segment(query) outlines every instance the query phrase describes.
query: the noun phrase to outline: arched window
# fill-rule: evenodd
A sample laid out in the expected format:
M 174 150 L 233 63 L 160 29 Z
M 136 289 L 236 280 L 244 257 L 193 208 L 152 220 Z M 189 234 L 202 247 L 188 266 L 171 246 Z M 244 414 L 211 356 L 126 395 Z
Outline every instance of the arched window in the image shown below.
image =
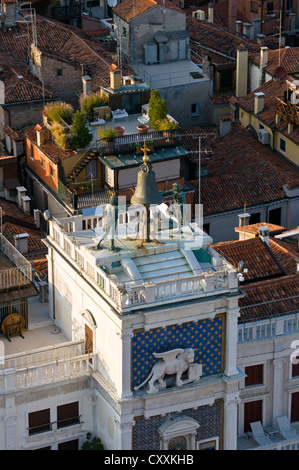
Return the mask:
M 198 422 L 191 418 L 185 415 L 174 418 L 170 418 L 159 428 L 160 440 L 160 448 L 163 450 L 195 450 L 195 439 L 197 430 L 199 426 Z

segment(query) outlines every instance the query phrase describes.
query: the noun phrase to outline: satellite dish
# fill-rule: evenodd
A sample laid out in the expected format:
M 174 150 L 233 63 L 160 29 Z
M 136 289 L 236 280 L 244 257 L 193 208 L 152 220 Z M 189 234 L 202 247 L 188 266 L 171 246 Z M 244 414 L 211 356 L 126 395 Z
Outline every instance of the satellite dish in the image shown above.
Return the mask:
M 46 220 L 50 220 L 51 216 L 51 215 L 49 211 L 50 210 L 46 210 L 43 214 L 43 216 L 45 219 Z
M 275 72 L 274 77 L 275 75 L 275 78 L 281 79 L 285 78 L 286 74 L 287 75 L 286 71 L 284 67 L 278 67 Z
M 108 0 L 108 6 L 113 7 L 115 7 L 117 4 L 117 0 Z

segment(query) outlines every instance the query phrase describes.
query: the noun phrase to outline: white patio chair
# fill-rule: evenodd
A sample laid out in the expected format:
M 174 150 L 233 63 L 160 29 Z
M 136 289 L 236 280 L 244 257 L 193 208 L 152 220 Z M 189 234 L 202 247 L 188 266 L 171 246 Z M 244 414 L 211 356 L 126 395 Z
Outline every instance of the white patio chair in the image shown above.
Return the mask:
M 279 430 L 279 431 L 285 439 L 290 439 L 295 437 L 297 433 L 296 434 L 296 430 L 292 427 L 291 428 L 290 423 L 287 417 L 288 416 L 282 416 L 277 418 L 277 422 Z
M 271 440 L 270 439 L 265 433 L 263 429 L 262 425 L 260 421 L 256 422 L 254 422 L 250 423 L 250 425 L 252 432 L 251 436 L 259 445 L 264 446 L 272 444 Z

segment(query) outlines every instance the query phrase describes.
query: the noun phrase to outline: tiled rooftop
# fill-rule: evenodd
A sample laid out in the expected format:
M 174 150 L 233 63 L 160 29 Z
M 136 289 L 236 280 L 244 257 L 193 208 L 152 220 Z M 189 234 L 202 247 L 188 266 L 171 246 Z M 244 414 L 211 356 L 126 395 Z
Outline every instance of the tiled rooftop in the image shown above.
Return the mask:
M 94 86 L 97 87 L 107 85 L 109 78 L 108 69 L 112 62 L 112 53 L 103 47 L 100 41 L 92 40 L 89 35 L 77 28 L 56 21 L 41 17 L 37 15 L 36 30 L 38 48 L 45 53 L 57 56 L 61 59 L 80 65 L 85 64 L 85 73 L 91 76 L 94 80 Z M 29 59 L 30 51 L 28 44 L 28 36 L 30 39 L 32 32 L 32 27 L 30 22 L 26 23 L 22 22 L 11 28 L 4 27 L 0 29 L 0 53 L 23 62 Z
M 4 223 L 2 228 L 3 234 L 13 245 L 14 243 L 14 235 L 25 233 L 29 234 L 28 241 L 28 251 L 29 253 L 42 250 L 42 251 L 46 251 L 47 249 L 45 245 L 41 240 L 46 237 L 43 233 L 38 230 L 34 230 L 30 229 L 8 222 Z
M 239 320 L 240 322 L 256 320 L 270 316 L 292 313 L 299 310 L 299 273 L 265 281 L 262 281 L 242 286 L 242 288 L 247 295 L 244 298 L 240 299 L 241 315 Z
M 225 56 L 229 59 L 236 59 L 237 53 L 237 49 L 243 45 L 247 48 L 249 53 L 259 52 L 260 48 L 260 44 L 258 44 L 256 39 L 252 39 L 250 40 L 236 35 L 228 31 L 228 29 L 218 24 L 210 23 L 193 18 L 189 15 L 186 19 L 187 31 L 189 32 L 191 40 L 199 44 L 202 48 L 206 48 L 212 52 L 213 51 L 217 54 Z M 271 37 L 266 39 L 264 45 L 271 49 L 276 49 L 278 44 L 277 40 Z M 196 44 L 192 43 L 192 48 L 196 48 Z
M 171 9 L 182 12 L 182 10 L 178 7 L 177 7 L 175 3 L 169 0 L 135 0 L 133 6 L 131 0 L 125 0 L 113 8 L 113 12 L 128 22 L 130 21 L 139 15 L 154 7 L 158 5 Z
M 284 48 L 272 50 L 268 50 L 268 62 L 264 69 L 268 73 L 274 76 L 277 68 L 279 67 L 283 67 L 286 73 L 291 75 L 299 73 L 299 47 L 287 47 L 289 48 Z M 260 53 L 249 54 L 249 60 L 256 64 L 258 67 L 260 64 Z

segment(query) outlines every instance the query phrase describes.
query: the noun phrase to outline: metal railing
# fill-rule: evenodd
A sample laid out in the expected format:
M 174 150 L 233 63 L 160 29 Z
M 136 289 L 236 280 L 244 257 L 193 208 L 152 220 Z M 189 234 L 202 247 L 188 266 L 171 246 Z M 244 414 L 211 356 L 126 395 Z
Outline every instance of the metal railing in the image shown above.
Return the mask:
M 10 268 L 0 271 L 0 287 L 5 288 L 24 285 L 24 284 L 28 284 L 28 281 L 32 281 L 32 267 L 30 262 L 0 233 L 0 249 L 5 256 L 17 267 L 13 268 Z

